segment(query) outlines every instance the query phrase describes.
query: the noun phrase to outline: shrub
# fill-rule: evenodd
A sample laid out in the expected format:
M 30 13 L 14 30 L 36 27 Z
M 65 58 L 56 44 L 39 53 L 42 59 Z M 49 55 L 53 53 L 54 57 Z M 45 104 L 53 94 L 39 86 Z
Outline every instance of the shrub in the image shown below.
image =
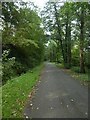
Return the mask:
M 15 57 L 11 57 L 11 58 L 8 57 L 10 52 L 10 50 L 4 50 L 2 56 L 2 84 L 5 84 L 7 80 L 9 80 L 14 77 L 18 75 L 18 76 L 22 74 L 23 73 L 25 73 L 28 69 L 28 67 L 24 65 L 18 61 L 17 61 Z
M 9 58 L 8 59 L 9 51 L 10 50 L 4 50 L 2 56 L 2 83 L 4 84 L 7 80 L 12 78 L 12 76 L 15 76 L 15 73 L 13 69 L 13 66 L 15 62 L 15 57 Z
M 80 64 L 79 60 L 80 62 L 79 57 L 72 57 L 72 66 L 77 66 Z
M 80 73 L 80 68 L 75 66 L 76 67 L 72 67 L 71 70 L 75 72 Z
M 21 74 L 26 72 L 27 71 L 27 67 L 20 63 L 21 62 L 16 61 L 13 66 L 13 68 L 15 71 L 17 75 L 21 75 Z

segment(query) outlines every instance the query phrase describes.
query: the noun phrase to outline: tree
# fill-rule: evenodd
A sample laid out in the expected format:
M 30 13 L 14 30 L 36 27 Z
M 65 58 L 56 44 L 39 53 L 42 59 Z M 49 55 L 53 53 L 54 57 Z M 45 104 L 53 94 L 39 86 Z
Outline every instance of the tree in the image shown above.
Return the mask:
M 34 67 L 42 62 L 43 58 L 44 48 L 44 41 L 45 37 L 43 28 L 41 26 L 41 19 L 38 15 L 37 11 L 34 9 L 30 9 L 33 8 L 32 5 L 28 8 L 28 3 L 18 5 L 18 4 L 10 2 L 10 3 L 5 2 L 5 3 L 2 4 L 2 13 L 3 27 L 2 31 L 3 43 L 3 54 L 5 50 L 9 50 L 9 54 L 8 54 L 7 58 L 10 58 L 15 57 L 15 62 L 13 68 L 13 69 L 17 72 L 15 73 L 20 75 L 23 71 L 25 72 L 29 69 Z M 8 64 L 8 61 L 7 62 Z
M 63 42 L 64 54 L 65 58 L 64 56 L 65 61 L 64 59 L 65 66 L 66 68 L 70 68 L 71 66 L 71 28 L 72 26 L 71 21 L 73 20 L 73 16 L 72 12 L 73 14 L 72 3 L 67 3 L 67 2 L 60 8 L 59 12 L 60 14 L 60 18 L 58 19 L 61 19 L 61 23 L 64 35 L 63 33 L 63 36 L 65 36 L 62 41 Z
M 59 47 L 61 48 L 61 51 L 63 58 L 65 64 L 65 58 L 63 45 L 62 41 L 61 30 L 61 26 L 58 12 L 57 7 L 59 10 L 60 7 L 57 3 L 53 2 L 51 4 L 50 0 L 49 2 L 47 2 L 45 7 L 43 11 L 42 10 L 43 23 L 47 32 L 48 30 L 51 34 L 51 38 L 54 40 L 58 40 L 60 42 L 59 46 L 60 45 Z
M 45 59 L 51 61 L 52 62 L 56 62 L 57 60 L 57 55 L 56 57 L 57 53 L 56 55 L 57 51 L 57 43 L 53 40 L 51 38 L 45 48 L 46 49 L 45 52 Z
M 79 39 L 80 39 L 79 43 L 80 49 L 80 72 L 85 73 L 85 36 L 86 34 L 85 29 L 85 25 L 87 22 L 87 17 L 89 16 L 89 12 L 87 11 L 90 11 L 89 8 L 89 4 L 87 2 L 83 3 L 84 2 L 80 3 L 82 2 L 78 3 L 77 2 L 74 6 L 76 14 L 77 22 L 78 27 L 79 25 L 80 32 Z
M 85 71 L 85 66 L 86 62 L 85 57 L 87 53 L 86 47 L 87 49 L 88 43 L 89 37 L 88 37 L 90 32 L 89 29 L 88 22 L 89 24 L 89 14 L 90 10 L 89 5 L 86 1 L 86 3 L 81 2 L 69 3 L 67 2 L 60 6 L 59 2 L 49 2 L 51 1 L 47 2 L 45 7 L 43 11 L 42 18 L 43 16 L 43 23 L 45 27 L 46 31 L 49 31 L 52 39 L 54 40 L 58 40 L 60 43 L 60 45 L 57 45 L 60 47 L 59 52 L 61 51 L 63 57 L 63 61 L 64 65 L 66 68 L 70 68 L 72 65 L 76 66 L 77 64 L 77 67 L 80 60 L 80 72 L 84 73 Z M 77 46 L 78 49 L 74 48 Z M 80 53 L 80 55 L 77 54 Z M 74 54 L 75 52 L 75 56 Z M 77 62 L 74 62 L 75 61 Z

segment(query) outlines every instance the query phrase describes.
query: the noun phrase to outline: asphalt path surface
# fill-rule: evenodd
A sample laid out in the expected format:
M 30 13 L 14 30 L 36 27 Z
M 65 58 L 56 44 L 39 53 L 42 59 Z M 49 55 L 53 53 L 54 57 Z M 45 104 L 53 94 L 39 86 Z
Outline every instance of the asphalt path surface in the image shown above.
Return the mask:
M 31 99 L 29 99 L 26 105 L 24 110 L 24 114 L 26 118 L 88 118 L 88 87 L 84 86 L 80 84 L 79 80 L 76 80 L 73 78 L 71 76 L 61 69 L 60 69 L 53 64 L 51 63 L 45 63 L 45 66 L 41 75 L 39 83 L 36 88 L 36 92 L 34 94 L 31 101 Z

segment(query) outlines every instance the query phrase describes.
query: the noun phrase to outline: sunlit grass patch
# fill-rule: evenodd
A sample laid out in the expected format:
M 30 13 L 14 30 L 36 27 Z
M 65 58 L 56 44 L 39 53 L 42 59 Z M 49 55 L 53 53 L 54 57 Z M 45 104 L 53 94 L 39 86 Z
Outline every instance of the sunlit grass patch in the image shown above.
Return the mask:
M 22 75 L 21 76 L 11 80 L 6 83 L 2 88 L 2 101 L 3 99 L 2 104 L 2 112 L 3 110 L 2 114 L 3 118 L 18 118 L 22 117 L 22 114 L 26 100 L 27 100 L 28 96 L 39 77 L 40 73 L 41 70 L 43 65 L 41 65 L 37 67 L 32 70 L 32 72 L 30 71 Z

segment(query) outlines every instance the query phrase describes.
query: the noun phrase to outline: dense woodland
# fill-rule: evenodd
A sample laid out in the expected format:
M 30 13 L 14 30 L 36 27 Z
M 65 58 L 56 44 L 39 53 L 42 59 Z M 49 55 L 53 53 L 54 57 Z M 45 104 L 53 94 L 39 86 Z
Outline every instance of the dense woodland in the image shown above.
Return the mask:
M 34 3 L 23 3 L 3 2 L 2 5 L 2 21 L 3 25 L 2 34 L 3 41 L 2 42 L 2 50 L 3 48 L 2 54 L 3 72 L 3 82 L 4 82 L 13 77 L 21 74 L 24 73 L 30 69 L 31 69 L 42 62 L 43 58 L 44 48 L 45 38 L 44 31 L 41 26 L 41 18 L 38 16 L 37 9 L 33 4 Z M 28 6 L 30 7 L 27 7 Z
M 4 83 L 12 78 L 16 76 L 18 76 L 24 73 L 38 65 L 42 62 L 45 61 L 49 61 L 63 64 L 65 68 L 69 69 L 71 68 L 75 69 L 75 71 L 82 73 L 86 73 L 88 70 L 89 64 L 88 59 L 90 39 L 90 4 L 87 2 L 79 2 L 71 3 L 67 2 L 62 4 L 58 3 L 55 3 L 47 2 L 44 8 L 40 13 L 39 9 L 31 2 L 27 3 L 22 2 L 18 3 L 10 2 L 3 2 L 2 5 L 2 13 L 1 18 L 2 22 L 2 26 L 0 30 L 2 33 L 2 69 L 3 73 L 2 77 L 3 83 Z
M 43 12 L 42 13 L 44 23 L 45 27 L 50 33 L 50 39 L 51 39 L 48 46 L 48 49 L 46 53 L 47 54 L 50 56 L 50 60 L 52 61 L 54 60 L 59 62 L 63 62 L 63 63 L 66 68 L 70 68 L 73 66 L 77 66 L 81 69 L 79 70 L 81 73 L 85 73 L 86 68 L 88 65 L 88 49 L 90 38 L 90 26 L 89 22 L 90 18 L 89 13 L 90 15 L 90 4 L 82 2 L 77 2 L 75 3 L 63 3 L 65 4 L 61 6 L 59 3 L 47 3 Z M 49 53 L 48 51 L 50 51 L 50 54 L 47 53 Z M 56 46 L 55 44 L 56 42 Z

